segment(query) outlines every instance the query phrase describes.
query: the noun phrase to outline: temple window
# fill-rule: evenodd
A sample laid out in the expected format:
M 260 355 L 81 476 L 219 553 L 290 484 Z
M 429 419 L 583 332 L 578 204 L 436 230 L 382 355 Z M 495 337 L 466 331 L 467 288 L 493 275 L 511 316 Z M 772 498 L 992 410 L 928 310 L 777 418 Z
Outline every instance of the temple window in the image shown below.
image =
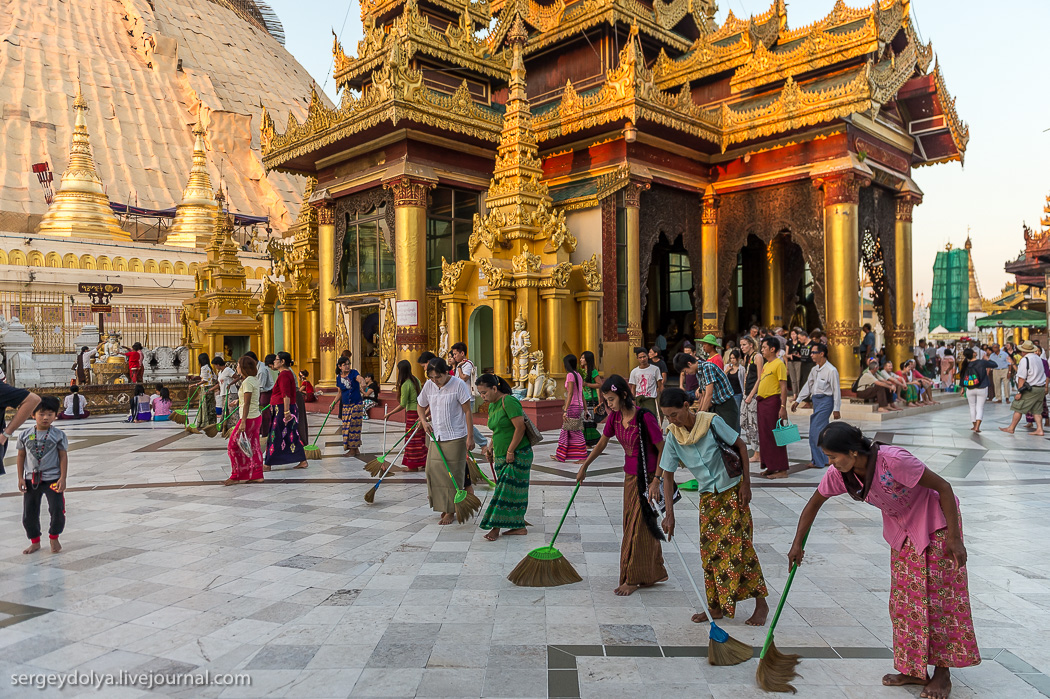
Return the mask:
M 343 242 L 342 268 L 340 272 L 340 281 L 345 294 L 391 290 L 395 288 L 395 259 L 380 230 L 381 209 L 376 209 L 363 213 L 349 212 L 345 214 L 346 231 Z
M 685 254 L 671 253 L 668 256 L 668 311 L 673 312 L 689 311 L 693 310 L 690 295 L 692 288 L 692 273 L 688 258 Z
M 450 262 L 469 260 L 469 239 L 473 226 L 473 217 L 479 210 L 479 197 L 476 191 L 455 189 L 448 187 L 437 187 L 432 191 L 427 217 L 426 250 L 426 283 L 428 287 L 439 287 L 441 278 L 441 262 L 443 257 Z
M 616 263 L 617 275 L 616 280 L 617 302 L 617 322 L 618 332 L 626 332 L 628 319 L 628 282 L 627 263 L 628 255 L 626 210 L 622 193 L 617 195 L 616 218 Z

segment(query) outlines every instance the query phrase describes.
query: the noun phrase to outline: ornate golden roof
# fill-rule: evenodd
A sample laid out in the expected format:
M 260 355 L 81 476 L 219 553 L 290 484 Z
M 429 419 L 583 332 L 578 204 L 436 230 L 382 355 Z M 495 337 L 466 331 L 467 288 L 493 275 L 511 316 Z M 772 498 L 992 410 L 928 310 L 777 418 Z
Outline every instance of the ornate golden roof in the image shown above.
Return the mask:
M 78 83 L 77 92 L 73 105 L 76 114 L 69 152 L 69 163 L 62 177 L 59 189 L 39 225 L 38 232 L 47 235 L 99 240 L 131 241 L 130 235 L 121 228 L 110 206 L 102 181 L 95 168 L 86 121 L 88 106 Z
M 193 153 L 193 162 L 182 199 L 176 207 L 176 214 L 164 244 L 181 247 L 203 247 L 204 242 L 215 227 L 218 205 L 213 195 L 212 186 L 207 168 L 207 158 L 204 140 L 205 131 L 199 119 L 193 130 L 195 141 Z
M 956 99 L 948 92 L 942 72 L 939 66 L 939 62 L 935 62 L 935 66 L 933 71 L 936 94 L 944 114 L 953 141 L 960 154 L 959 159 L 961 163 L 970 137 L 968 125 L 960 119 L 956 110 Z

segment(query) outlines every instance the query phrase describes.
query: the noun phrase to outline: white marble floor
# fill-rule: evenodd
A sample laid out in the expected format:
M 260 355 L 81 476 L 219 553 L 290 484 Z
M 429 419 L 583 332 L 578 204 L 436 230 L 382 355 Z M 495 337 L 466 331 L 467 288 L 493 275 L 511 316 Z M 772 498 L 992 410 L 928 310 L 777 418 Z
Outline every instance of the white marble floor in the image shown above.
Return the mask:
M 664 551 L 672 580 L 626 598 L 615 597 L 622 501 L 619 449 L 613 448 L 595 464 L 571 511 L 558 543 L 584 582 L 547 590 L 514 587 L 505 576 L 529 550 L 547 541 L 568 501 L 575 467 L 551 462 L 556 433 L 538 448 L 528 518 L 535 525 L 527 536 L 486 542 L 474 523 L 440 528 L 428 506 L 422 477 L 400 475 L 383 484 L 372 506 L 362 500 L 370 482 L 357 459 L 342 459 L 332 425 L 325 430 L 326 456 L 303 471 L 271 472 L 268 483 L 224 488 L 216 483 L 227 476 L 226 444 L 200 436 L 183 436 L 174 425 L 131 425 L 100 417 L 70 426 L 70 472 L 64 552 L 22 555 L 21 503 L 9 468 L 0 497 L 0 525 L 7 534 L 0 555 L 0 697 L 30 693 L 19 681 L 68 677 L 70 672 L 164 675 L 245 673 L 251 686 L 48 688 L 33 695 L 126 697 L 165 694 L 188 697 L 479 697 L 756 696 L 754 660 L 734 668 L 710 667 L 698 650 L 707 646 L 705 628 L 691 623 L 692 596 L 673 550 Z M 1005 407 L 992 405 L 981 436 L 971 435 L 965 407 L 871 426 L 881 440 L 906 446 L 956 485 L 965 523 L 973 611 L 985 662 L 955 674 L 955 697 L 1050 697 L 1050 651 L 1043 640 L 1050 625 L 1050 556 L 1044 542 L 1050 498 L 1049 442 L 1020 432 L 1013 438 L 994 430 L 1009 418 Z M 806 697 L 917 697 L 918 688 L 882 688 L 878 681 L 891 670 L 888 557 L 876 509 L 842 499 L 825 507 L 808 542 L 808 564 L 799 571 L 776 635 L 778 648 L 803 648 L 799 694 Z M 787 576 L 786 553 L 798 514 L 820 475 L 803 469 L 784 481 L 757 484 L 753 506 L 756 542 L 774 606 Z M 695 520 L 684 502 L 678 508 L 680 533 L 690 567 L 698 566 Z M 740 618 L 724 625 L 735 638 L 760 646 L 765 631 L 746 627 Z M 379 424 L 365 422 L 365 451 L 376 452 L 383 441 Z M 804 442 L 789 449 L 796 466 L 809 459 Z

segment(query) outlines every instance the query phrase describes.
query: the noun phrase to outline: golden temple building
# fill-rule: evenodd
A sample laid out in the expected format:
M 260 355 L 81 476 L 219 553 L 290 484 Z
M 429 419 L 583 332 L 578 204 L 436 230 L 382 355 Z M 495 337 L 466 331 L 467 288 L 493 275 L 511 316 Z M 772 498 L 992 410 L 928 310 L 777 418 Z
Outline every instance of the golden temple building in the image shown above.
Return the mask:
M 860 276 L 863 267 L 894 360 L 910 357 L 913 343 L 912 210 L 923 198 L 912 172 L 918 166 L 962 160 L 969 137 L 929 45 L 918 40 L 907 0 L 882 0 L 858 10 L 837 2 L 827 18 L 790 30 L 784 1 L 745 21 L 730 13 L 719 26 L 713 0 L 586 0 L 540 3 L 535 0 L 366 0 L 360 5 L 364 34 L 353 57 L 334 42 L 335 77 L 343 99 L 333 109 L 314 91 L 305 120 L 290 117 L 282 130 L 268 112 L 262 118 L 261 145 L 266 169 L 313 178 L 308 203 L 316 213 L 316 233 L 304 223 L 303 252 L 288 251 L 288 259 L 316 261 L 316 276 L 303 280 L 286 274 L 270 322 L 265 298 L 262 334 L 284 334 L 308 358 L 317 347 L 317 385 L 331 385 L 336 359 L 345 346 L 382 382 L 390 382 L 396 361 L 465 340 L 476 364 L 510 378 L 539 367 L 560 378 L 562 355 L 594 350 L 604 374 L 626 373 L 634 364 L 631 347 L 650 343 L 668 328 L 732 338 L 753 323 L 775 327 L 795 322 L 826 331 L 845 388 L 857 374 L 854 349 L 860 342 Z

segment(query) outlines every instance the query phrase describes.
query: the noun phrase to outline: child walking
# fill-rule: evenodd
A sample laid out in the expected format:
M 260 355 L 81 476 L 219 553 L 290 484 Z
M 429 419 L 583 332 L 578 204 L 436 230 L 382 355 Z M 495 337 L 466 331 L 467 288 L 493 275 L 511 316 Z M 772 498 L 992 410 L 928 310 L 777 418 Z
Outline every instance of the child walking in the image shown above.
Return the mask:
M 56 397 L 42 397 L 33 412 L 35 425 L 23 431 L 17 439 L 17 461 L 18 487 L 23 494 L 23 525 L 31 544 L 22 554 L 30 554 L 40 549 L 40 514 L 41 500 L 46 496 L 50 515 L 49 537 L 51 552 L 56 553 L 62 550 L 58 539 L 65 526 L 65 508 L 64 499 L 68 462 L 68 439 L 63 431 L 53 426 L 59 411 L 59 403 Z

